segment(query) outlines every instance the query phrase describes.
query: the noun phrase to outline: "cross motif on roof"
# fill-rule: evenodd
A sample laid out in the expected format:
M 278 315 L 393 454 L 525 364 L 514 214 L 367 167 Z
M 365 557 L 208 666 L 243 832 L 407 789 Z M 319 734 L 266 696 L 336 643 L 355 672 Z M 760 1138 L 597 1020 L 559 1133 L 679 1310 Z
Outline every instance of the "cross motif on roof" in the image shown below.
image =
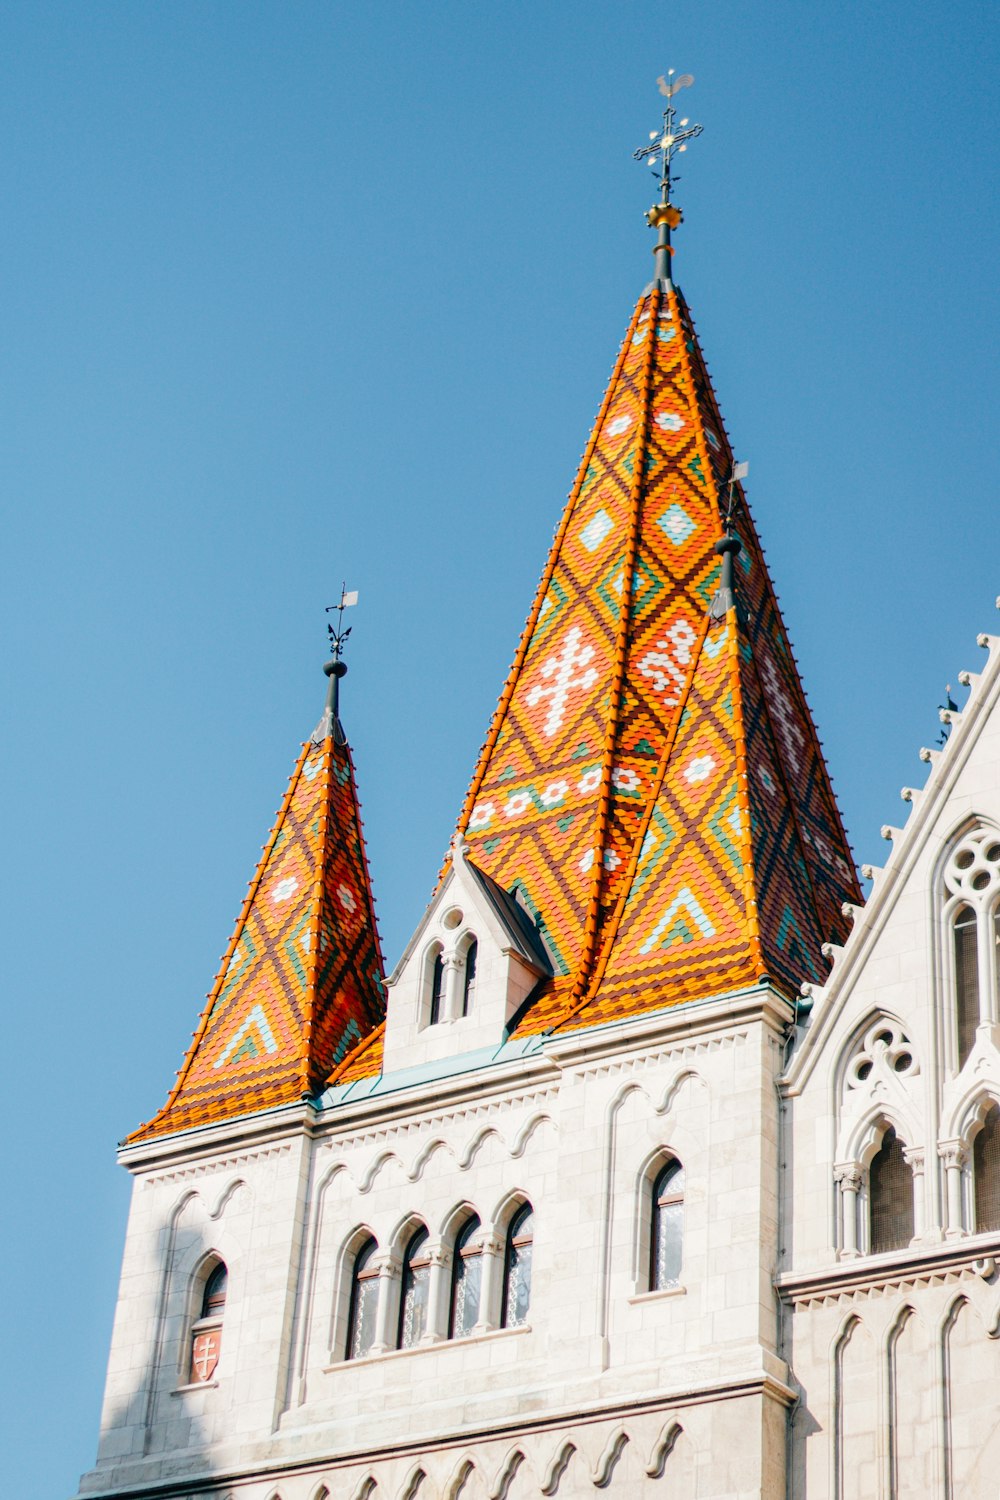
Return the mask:
M 547 659 L 540 667 L 540 675 L 552 684 L 546 687 L 537 682 L 526 695 L 526 702 L 533 707 L 544 699 L 549 699 L 549 710 L 543 725 L 543 732 L 548 736 L 554 735 L 563 723 L 568 700 L 572 691 L 589 689 L 597 682 L 598 670 L 587 665 L 594 658 L 595 650 L 592 645 L 581 645 L 582 632 L 579 626 L 575 626 L 566 633 L 562 652 Z M 578 677 L 573 675 L 576 668 L 585 668 Z

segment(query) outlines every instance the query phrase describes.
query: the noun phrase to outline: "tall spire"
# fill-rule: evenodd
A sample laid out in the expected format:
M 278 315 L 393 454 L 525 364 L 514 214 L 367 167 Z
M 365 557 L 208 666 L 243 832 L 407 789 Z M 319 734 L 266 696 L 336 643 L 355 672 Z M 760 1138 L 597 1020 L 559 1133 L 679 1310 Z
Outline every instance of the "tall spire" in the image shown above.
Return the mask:
M 828 970 L 821 948 L 844 937 L 843 902 L 860 900 L 850 851 L 743 489 L 744 468 L 734 462 L 689 311 L 670 274 L 671 161 L 700 127 L 675 121 L 674 97 L 691 79 L 666 75 L 664 129 L 636 156 L 656 159 L 662 198 L 651 218 L 658 230 L 657 276 L 635 308 L 458 823 L 475 863 L 505 888 L 516 889 L 546 938 L 557 976 L 527 1009 L 517 1029 L 539 1030 L 725 992 L 768 976 L 788 993 Z
M 345 669 L 340 650 L 348 632 L 341 631 L 327 672 L 331 686 L 317 730 L 299 753 L 288 787 L 188 1053 L 164 1108 L 128 1139 L 140 1141 L 318 1095 L 333 1068 L 384 1020 L 384 970 L 376 924 L 351 754 L 340 724 L 336 688 Z

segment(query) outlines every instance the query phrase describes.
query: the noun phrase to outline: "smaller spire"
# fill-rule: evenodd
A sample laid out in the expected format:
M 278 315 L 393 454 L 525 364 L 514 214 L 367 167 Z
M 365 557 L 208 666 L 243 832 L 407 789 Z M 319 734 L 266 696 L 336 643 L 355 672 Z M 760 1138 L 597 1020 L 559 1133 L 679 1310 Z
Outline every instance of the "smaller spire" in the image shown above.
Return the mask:
M 676 75 L 672 69 L 657 80 L 659 91 L 667 101 L 663 114 L 661 130 L 650 133 L 650 144 L 633 152 L 633 159 L 649 163 L 660 189 L 660 200 L 646 212 L 647 223 L 658 232 L 655 254 L 655 275 L 658 281 L 672 283 L 672 257 L 671 232 L 683 221 L 682 210 L 670 200 L 673 181 L 680 180 L 673 175 L 672 168 L 674 155 L 687 150 L 687 142 L 702 133 L 703 127 L 699 124 L 691 125 L 686 118 L 678 121 L 673 99 L 680 90 L 693 84 L 695 78 L 690 74 Z
M 329 681 L 326 701 L 321 718 L 311 737 L 311 744 L 317 745 L 327 738 L 332 737 L 337 745 L 346 744 L 346 736 L 339 718 L 339 682 L 347 673 L 347 665 L 342 659 L 343 648 L 351 632 L 351 627 L 343 628 L 343 610 L 357 604 L 359 595 L 357 590 L 348 591 L 344 582 L 339 604 L 326 607 L 326 613 L 338 612 L 337 627 L 328 622 L 327 630 L 333 653 L 331 659 L 324 664 L 323 670 Z

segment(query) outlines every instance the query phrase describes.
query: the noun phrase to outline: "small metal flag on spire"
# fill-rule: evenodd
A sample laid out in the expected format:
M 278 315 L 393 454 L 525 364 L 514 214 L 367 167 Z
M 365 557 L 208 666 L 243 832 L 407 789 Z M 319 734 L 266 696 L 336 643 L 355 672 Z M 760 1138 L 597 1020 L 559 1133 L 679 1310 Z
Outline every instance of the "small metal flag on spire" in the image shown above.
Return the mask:
M 731 474 L 728 484 L 728 496 L 725 517 L 727 528 L 731 523 L 735 500 L 735 486 L 749 475 L 749 461 L 734 461 Z
M 674 69 L 658 79 L 659 90 L 666 100 L 661 129 L 650 133 L 649 144 L 635 151 L 632 159 L 649 164 L 660 190 L 660 200 L 646 214 L 648 224 L 659 231 L 655 249 L 657 277 L 670 280 L 670 232 L 682 222 L 682 210 L 671 202 L 672 185 L 679 179 L 673 174 L 673 162 L 676 154 L 686 151 L 688 142 L 702 133 L 703 127 L 699 124 L 691 124 L 687 118 L 678 120 L 673 101 L 678 92 L 694 83 L 692 74 L 676 75 Z
M 336 628 L 330 621 L 327 625 L 327 631 L 333 655 L 336 660 L 340 659 L 343 647 L 351 632 L 351 628 L 343 629 L 343 616 L 344 610 L 357 605 L 359 597 L 358 590 L 347 590 L 345 581 L 342 585 L 341 599 L 338 604 L 326 607 L 325 612 L 329 614 L 337 611 L 338 617 Z

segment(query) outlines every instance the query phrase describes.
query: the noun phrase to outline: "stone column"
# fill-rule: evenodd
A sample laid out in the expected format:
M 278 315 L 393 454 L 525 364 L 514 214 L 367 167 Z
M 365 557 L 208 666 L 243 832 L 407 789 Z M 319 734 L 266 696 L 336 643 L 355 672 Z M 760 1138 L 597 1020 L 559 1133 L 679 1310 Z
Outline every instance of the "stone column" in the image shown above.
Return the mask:
M 439 1244 L 431 1248 L 426 1254 L 430 1264 L 428 1296 L 428 1312 L 427 1329 L 420 1343 L 433 1343 L 448 1337 L 449 1299 L 451 1276 L 452 1254 L 447 1248 Z
M 925 1197 L 925 1160 L 923 1148 L 905 1147 L 903 1151 L 904 1159 L 910 1167 L 913 1175 L 914 1233 L 911 1243 L 918 1243 L 922 1241 L 926 1230 Z
M 947 1186 L 946 1198 L 947 1212 L 946 1238 L 958 1238 L 964 1236 L 962 1193 L 962 1174 L 967 1158 L 967 1152 L 961 1141 L 953 1141 L 940 1144 L 938 1149 L 945 1166 Z
M 462 992 L 462 980 L 464 976 L 464 960 L 458 953 L 450 952 L 443 955 L 445 988 L 442 1020 L 452 1021 L 461 1015 Z
M 861 1167 L 856 1163 L 843 1163 L 835 1167 L 834 1174 L 840 1190 L 842 1237 L 842 1246 L 840 1254 L 841 1259 L 858 1258 L 858 1197 L 862 1181 Z
M 503 1278 L 505 1241 L 494 1236 L 486 1236 L 481 1239 L 482 1251 L 482 1273 L 479 1310 L 474 1332 L 484 1332 L 499 1327 L 502 1319 L 501 1301 L 503 1290 Z
M 384 1353 L 395 1347 L 395 1330 L 393 1326 L 394 1318 L 397 1311 L 395 1294 L 398 1288 L 401 1262 L 388 1253 L 378 1259 L 378 1299 L 375 1340 L 370 1352 L 374 1354 Z

